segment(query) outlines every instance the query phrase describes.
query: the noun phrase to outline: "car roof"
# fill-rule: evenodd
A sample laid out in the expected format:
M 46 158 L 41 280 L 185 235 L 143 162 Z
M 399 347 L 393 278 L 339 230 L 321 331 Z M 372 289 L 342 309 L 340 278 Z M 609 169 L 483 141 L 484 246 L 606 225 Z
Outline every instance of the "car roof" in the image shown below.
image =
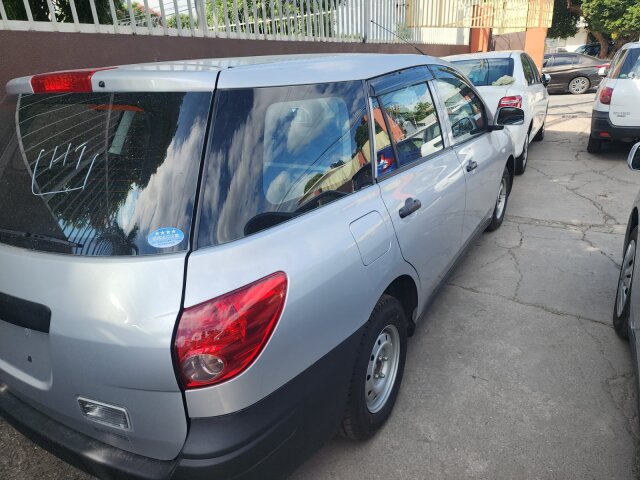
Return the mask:
M 638 42 L 630 42 L 624 45 L 623 45 L 622 49 L 640 48 L 640 41 Z
M 504 51 L 481 52 L 466 54 L 462 54 L 443 57 L 446 61 L 452 62 L 464 60 L 470 60 L 480 58 L 508 58 L 514 55 L 525 53 L 524 51 L 520 50 L 506 50 Z
M 218 88 L 238 88 L 291 85 L 360 80 L 372 78 L 390 72 L 419 65 L 448 63 L 434 57 L 415 54 L 306 54 L 299 55 L 258 56 L 171 61 L 125 65 L 104 69 L 98 69 L 90 79 L 94 91 L 124 92 L 143 91 L 209 91 L 213 90 L 219 72 L 223 72 L 218 81 Z M 11 80 L 7 85 L 7 93 L 33 93 L 30 81 L 31 75 Z

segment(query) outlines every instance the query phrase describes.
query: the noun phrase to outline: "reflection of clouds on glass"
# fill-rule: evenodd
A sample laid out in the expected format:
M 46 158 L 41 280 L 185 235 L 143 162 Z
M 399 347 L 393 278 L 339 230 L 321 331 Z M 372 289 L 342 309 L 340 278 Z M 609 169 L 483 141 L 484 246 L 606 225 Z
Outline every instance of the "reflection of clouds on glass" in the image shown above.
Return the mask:
M 132 222 L 135 209 L 140 194 L 139 187 L 135 184 L 133 184 L 122 206 L 117 213 L 116 218 L 117 224 L 120 225 L 124 232 L 128 234 L 135 227 L 135 222 Z
M 164 162 L 151 177 L 145 190 L 140 193 L 129 226 L 139 225 L 141 232 L 148 232 L 160 228 L 181 225 L 184 221 L 185 196 L 190 197 L 195 193 L 185 184 L 188 180 L 195 185 L 191 180 L 194 175 L 190 170 L 196 168 L 198 162 L 194 162 L 191 156 L 200 154 L 200 146 L 204 138 L 205 122 L 201 119 L 194 123 L 190 130 L 185 132 L 178 131 L 167 150 L 166 158 L 172 158 L 173 162 Z

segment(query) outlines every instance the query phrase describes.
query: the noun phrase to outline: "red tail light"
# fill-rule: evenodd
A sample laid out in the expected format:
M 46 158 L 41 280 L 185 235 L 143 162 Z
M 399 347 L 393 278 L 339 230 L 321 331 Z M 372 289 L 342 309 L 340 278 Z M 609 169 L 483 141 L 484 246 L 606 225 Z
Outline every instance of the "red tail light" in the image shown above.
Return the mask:
M 613 88 L 609 87 L 605 87 L 600 91 L 599 100 L 602 104 L 608 105 L 611 103 L 613 92 Z
M 102 68 L 98 69 L 69 71 L 58 72 L 36 75 L 31 78 L 31 85 L 34 92 L 38 94 L 43 93 L 83 93 L 92 92 L 91 78 L 97 72 L 109 68 Z
M 522 97 L 518 95 L 516 96 L 508 96 L 504 97 L 499 101 L 498 108 L 509 107 L 521 108 L 522 106 Z
M 269 339 L 281 315 L 285 301 L 287 286 L 287 278 L 285 273 L 277 272 L 242 288 L 187 309 L 183 313 L 179 321 L 175 344 L 178 366 L 186 389 L 216 384 L 234 377 L 243 371 L 254 361 Z

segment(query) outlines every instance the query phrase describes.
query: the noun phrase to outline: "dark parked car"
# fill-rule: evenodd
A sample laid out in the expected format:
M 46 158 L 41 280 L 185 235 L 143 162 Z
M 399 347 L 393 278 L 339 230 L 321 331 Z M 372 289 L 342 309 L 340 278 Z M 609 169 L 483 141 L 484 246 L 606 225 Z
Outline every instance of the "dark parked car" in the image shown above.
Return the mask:
M 551 75 L 551 81 L 547 88 L 549 92 L 569 92 L 573 94 L 579 94 L 586 93 L 590 88 L 595 88 L 600 84 L 601 78 L 598 74 L 600 67 L 608 65 L 608 63 L 600 59 L 580 54 L 570 53 L 545 54 L 542 72 Z
M 595 42 L 583 45 L 582 45 L 575 50 L 575 53 L 582 54 L 595 57 L 599 56 L 601 50 L 601 46 L 599 42 Z M 616 43 L 610 41 L 607 54 L 610 55 Z

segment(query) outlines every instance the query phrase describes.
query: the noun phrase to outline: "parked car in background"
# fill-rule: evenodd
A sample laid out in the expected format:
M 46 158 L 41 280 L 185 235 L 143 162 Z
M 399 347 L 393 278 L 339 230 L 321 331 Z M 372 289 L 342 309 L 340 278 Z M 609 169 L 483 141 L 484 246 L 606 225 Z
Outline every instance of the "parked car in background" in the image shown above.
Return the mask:
M 387 420 L 398 395 L 410 336 L 436 290 L 479 233 L 499 228 L 504 218 L 515 168 L 515 147 L 505 125 L 523 124 L 526 114 L 512 102 L 494 114 L 465 76 L 448 63 L 424 55 L 303 55 L 186 61 L 45 74 L 11 80 L 0 110 L 0 415 L 34 441 L 94 475 L 111 478 L 278 479 L 339 429 L 348 439 L 369 439 Z
M 601 46 L 599 42 L 593 42 L 588 44 L 582 45 L 575 49 L 575 53 L 586 55 L 594 57 L 598 57 L 601 51 Z M 607 57 L 615 47 L 615 42 L 609 42 L 608 50 L 607 53 Z
M 640 366 L 638 353 L 640 349 L 640 288 L 633 288 L 640 280 L 635 279 L 640 273 L 635 267 L 635 260 L 638 256 L 638 237 L 640 202 L 640 192 L 636 197 L 630 214 L 626 231 L 620 271 L 613 310 L 613 325 L 616 332 L 621 338 L 629 340 L 634 366 L 636 382 L 636 386 L 640 385 L 639 378 Z M 640 142 L 631 149 L 628 158 L 628 165 L 632 170 L 640 171 Z M 637 403 L 640 407 L 640 399 Z
M 617 140 L 632 142 L 640 139 L 640 42 L 625 44 L 615 55 L 597 92 L 593 107 L 591 129 L 587 148 L 590 153 L 596 153 L 600 151 L 605 143 Z
M 525 121 L 523 125 L 507 127 L 513 136 L 516 147 L 516 174 L 523 174 L 527 165 L 529 144 L 532 140 L 541 141 L 544 137 L 545 123 L 549 100 L 546 86 L 548 79 L 540 74 L 534 62 L 528 54 L 522 51 L 502 51 L 495 52 L 468 54 L 445 57 L 466 75 L 478 90 L 494 113 L 500 108 L 507 106 L 522 108 L 525 113 Z
M 575 53 L 556 53 L 554 54 L 545 54 L 542 72 L 550 75 L 550 82 L 548 86 L 549 92 L 562 93 L 582 94 L 599 85 L 601 81 L 599 74 L 599 69 L 608 65 L 608 62 L 592 57 Z

